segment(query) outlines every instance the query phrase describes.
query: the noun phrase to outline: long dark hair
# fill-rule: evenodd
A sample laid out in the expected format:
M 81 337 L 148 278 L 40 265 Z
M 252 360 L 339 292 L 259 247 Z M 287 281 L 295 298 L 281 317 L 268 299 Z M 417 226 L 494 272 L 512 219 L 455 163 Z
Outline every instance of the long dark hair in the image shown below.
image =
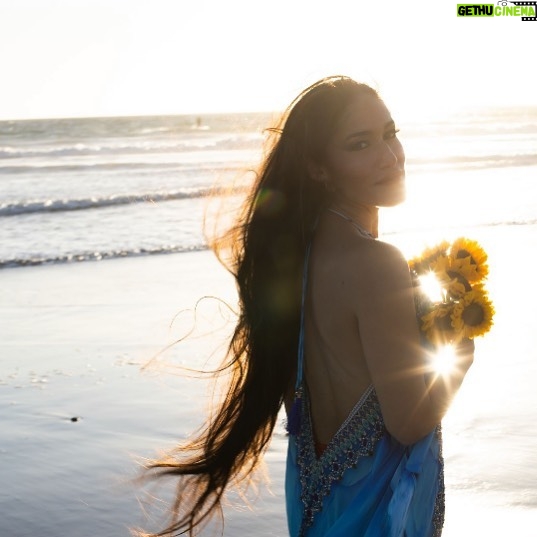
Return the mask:
M 315 221 L 324 204 L 329 200 L 329 193 L 321 182 L 312 179 L 312 166 L 322 162 L 325 149 L 350 102 L 359 95 L 366 94 L 378 97 L 376 91 L 347 77 L 335 76 L 320 80 L 302 92 L 290 105 L 277 128 L 272 129 L 273 144 L 261 166 L 236 225 L 214 243 L 213 248 L 221 260 L 227 247 L 227 267 L 235 277 L 239 296 L 239 315 L 226 358 L 219 372 L 231 373 L 224 399 L 199 435 L 176 449 L 169 458 L 151 463 L 149 469 L 159 476 L 180 477 L 170 525 L 158 535 L 194 534 L 194 529 L 220 508 L 223 493 L 230 482 L 238 482 L 250 476 L 268 444 L 284 399 L 292 393 L 295 375 L 301 299 L 301 281 L 306 247 L 311 238 Z

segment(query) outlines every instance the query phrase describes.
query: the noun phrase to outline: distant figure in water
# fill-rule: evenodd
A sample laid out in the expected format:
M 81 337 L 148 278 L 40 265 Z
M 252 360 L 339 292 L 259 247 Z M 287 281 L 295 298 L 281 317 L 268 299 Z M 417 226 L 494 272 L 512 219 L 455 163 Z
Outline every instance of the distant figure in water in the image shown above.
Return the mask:
M 211 515 L 219 512 L 226 487 L 249 477 L 267 448 L 282 405 L 287 410 L 289 435 L 286 475 L 286 502 L 289 533 L 292 537 L 428 537 L 441 535 L 444 517 L 444 489 L 440 423 L 473 361 L 474 345 L 467 339 L 457 345 L 458 366 L 441 379 L 430 371 L 429 350 L 422 345 L 415 307 L 413 284 L 406 260 L 395 247 L 378 239 L 378 208 L 399 205 L 405 198 L 405 157 L 391 113 L 373 88 L 340 75 L 323 79 L 304 90 L 291 104 L 277 128 L 273 129 L 274 139 L 246 201 L 240 220 L 213 246 L 220 259 L 230 259 L 229 268 L 236 278 L 240 310 L 222 372 L 230 377 L 227 395 L 199 434 L 176 449 L 170 457 L 153 463 L 149 469 L 157 475 L 178 478 L 172 521 L 159 535 L 195 534 Z
M 190 127 L 194 130 L 209 130 L 209 126 L 207 125 L 202 124 L 202 118 L 199 116 L 197 116 L 194 123 Z

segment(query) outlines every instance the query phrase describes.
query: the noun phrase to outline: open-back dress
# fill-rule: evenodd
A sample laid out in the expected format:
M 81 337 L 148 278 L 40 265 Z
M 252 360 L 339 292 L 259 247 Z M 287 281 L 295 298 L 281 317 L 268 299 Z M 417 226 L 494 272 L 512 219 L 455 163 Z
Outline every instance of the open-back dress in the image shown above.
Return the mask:
M 365 391 L 335 435 L 321 453 L 316 448 L 308 391 L 303 375 L 304 345 L 304 308 L 307 283 L 308 253 L 305 260 L 295 402 L 288 418 L 289 439 L 286 472 L 286 502 L 288 525 L 290 537 L 437 537 L 441 535 L 444 518 L 444 487 L 441 431 L 440 425 L 418 442 L 410 446 L 402 445 L 386 431 L 377 395 L 372 385 Z

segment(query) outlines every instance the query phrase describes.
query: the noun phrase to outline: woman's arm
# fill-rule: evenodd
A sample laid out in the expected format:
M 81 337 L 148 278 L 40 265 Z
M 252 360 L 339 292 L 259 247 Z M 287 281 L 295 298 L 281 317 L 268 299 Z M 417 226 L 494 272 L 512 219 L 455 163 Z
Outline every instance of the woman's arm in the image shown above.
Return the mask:
M 412 282 L 407 263 L 400 252 L 391 245 L 377 241 L 368 241 L 363 243 L 354 266 L 359 268 L 353 272 L 354 286 L 357 291 L 353 296 L 353 310 L 358 320 L 361 339 L 368 368 L 378 396 L 387 430 L 398 440 L 404 444 L 412 444 L 426 435 L 441 421 L 473 360 L 474 342 L 464 342 L 457 347 L 458 359 L 457 367 L 445 376 L 432 375 L 430 354 L 420 343 L 420 333 L 416 316 Z

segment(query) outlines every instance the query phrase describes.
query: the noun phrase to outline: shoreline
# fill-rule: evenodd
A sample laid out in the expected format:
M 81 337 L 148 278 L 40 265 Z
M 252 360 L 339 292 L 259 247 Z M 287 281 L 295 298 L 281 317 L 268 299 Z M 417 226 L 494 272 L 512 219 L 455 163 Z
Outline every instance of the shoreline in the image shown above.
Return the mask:
M 3 269 L 4 285 L 0 291 L 0 323 L 1 327 L 0 410 L 4 434 L 0 442 L 0 473 L 9 485 L 0 492 L 1 529 L 11 537 L 68 535 L 72 537 L 129 536 L 128 527 L 144 525 L 144 492 L 131 480 L 138 475 L 140 457 L 153 457 L 159 450 L 171 447 L 201 425 L 208 402 L 208 386 L 185 375 L 180 366 L 206 367 L 222 355 L 232 316 L 218 300 L 203 301 L 198 308 L 198 332 L 157 359 L 149 369 L 141 370 L 157 352 L 189 331 L 193 322 L 192 309 L 202 295 L 215 296 L 232 306 L 235 300 L 234 281 L 209 250 L 169 256 L 149 256 L 97 262 Z M 477 531 L 499 537 L 511 532 L 526 537 L 537 522 L 536 457 L 534 447 L 536 417 L 534 387 L 537 377 L 532 309 L 537 291 L 520 277 L 507 252 L 520 245 L 521 266 L 529 266 L 537 226 L 505 227 L 469 230 L 466 234 L 480 241 L 489 253 L 491 266 L 490 291 L 498 310 L 494 329 L 475 345 L 479 351 L 471 371 L 444 422 L 446 469 L 446 523 L 443 536 L 452 537 Z M 225 535 L 246 537 L 254 526 L 259 537 L 286 535 L 283 489 L 286 443 L 283 427 L 279 425 L 266 457 L 272 493 L 260 486 L 261 495 L 249 511 L 234 494 L 229 495 L 234 505 L 225 508 Z M 393 236 L 404 252 L 424 233 Z M 519 316 L 512 316 L 523 296 L 526 307 Z M 149 511 L 154 518 L 159 510 L 158 502 Z

